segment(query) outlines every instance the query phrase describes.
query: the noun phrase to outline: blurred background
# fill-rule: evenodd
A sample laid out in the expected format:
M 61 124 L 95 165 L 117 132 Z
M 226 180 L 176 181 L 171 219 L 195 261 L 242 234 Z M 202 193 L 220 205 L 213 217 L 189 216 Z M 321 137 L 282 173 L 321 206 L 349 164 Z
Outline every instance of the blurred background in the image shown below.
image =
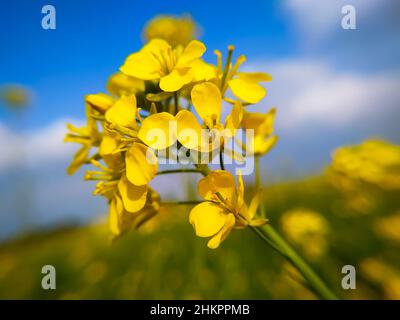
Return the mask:
M 44 30 L 41 25 L 43 1 L 16 0 L 4 2 L 0 14 L 0 298 L 200 298 L 254 298 L 258 299 L 315 298 L 312 294 L 298 282 L 298 275 L 278 256 L 249 231 L 235 233 L 216 251 L 207 249 L 203 240 L 195 237 L 187 218 L 190 208 L 167 208 L 140 232 L 133 232 L 110 247 L 106 222 L 107 209 L 104 200 L 91 195 L 94 184 L 83 181 L 83 173 L 67 177 L 65 170 L 77 146 L 63 144 L 66 122 L 84 123 L 84 95 L 104 91 L 108 76 L 117 71 L 127 55 L 139 49 L 143 44 L 141 34 L 146 22 L 159 14 L 189 14 L 200 26 L 199 38 L 208 48 L 204 59 L 215 62 L 214 49 L 224 51 L 229 44 L 235 44 L 235 55 L 246 54 L 245 71 L 259 70 L 272 74 L 274 80 L 267 85 L 267 97 L 252 111 L 265 111 L 276 105 L 278 109 L 275 132 L 279 135 L 279 143 L 262 161 L 265 202 L 271 223 L 282 231 L 343 298 L 366 299 L 400 299 L 400 185 L 400 131 L 399 122 L 400 80 L 399 3 L 394 0 L 319 0 L 250 1 L 240 5 L 227 1 L 203 1 L 199 3 L 154 1 L 149 5 L 141 1 L 51 1 L 56 10 L 56 30 Z M 167 177 L 158 177 L 154 183 L 164 199 L 181 199 L 193 195 L 193 185 L 182 179 L 183 188 L 166 188 Z M 41 267 L 50 263 L 57 268 L 57 291 L 41 290 Z M 353 264 L 357 270 L 357 290 L 344 291 L 340 286 L 342 265 Z M 356 8 L 356 30 L 344 30 L 341 25 L 342 8 L 347 3 Z M 246 185 L 251 189 L 252 179 L 246 179 Z

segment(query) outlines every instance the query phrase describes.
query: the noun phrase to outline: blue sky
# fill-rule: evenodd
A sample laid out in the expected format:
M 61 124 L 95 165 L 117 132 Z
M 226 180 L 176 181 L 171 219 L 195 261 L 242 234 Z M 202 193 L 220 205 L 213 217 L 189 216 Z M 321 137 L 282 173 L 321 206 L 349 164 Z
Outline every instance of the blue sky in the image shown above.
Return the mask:
M 205 59 L 213 59 L 213 49 L 225 50 L 228 44 L 235 44 L 237 54 L 247 54 L 245 69 L 269 72 L 273 75 L 273 81 L 267 84 L 267 98 L 251 110 L 264 112 L 273 106 L 277 106 L 276 132 L 280 138 L 276 147 L 262 162 L 263 173 L 267 181 L 319 172 L 329 163 L 332 151 L 339 146 L 359 143 L 367 138 L 380 137 L 400 144 L 400 89 L 400 21 L 397 16 L 400 11 L 400 2 L 396 0 L 298 0 L 233 2 L 229 1 L 127 1 L 123 0 L 105 1 L 83 0 L 55 1 L 14 0 L 3 3 L 0 13 L 0 83 L 16 83 L 24 85 L 33 92 L 33 101 L 21 120 L 0 106 L 0 181 L 0 238 L 21 228 L 15 196 L 21 187 L 31 186 L 32 192 L 26 205 L 30 207 L 31 224 L 41 227 L 49 224 L 93 218 L 105 211 L 104 202 L 89 195 L 94 186 L 82 181 L 82 174 L 72 177 L 65 175 L 65 169 L 75 148 L 62 143 L 67 120 L 78 122 L 84 118 L 83 95 L 103 91 L 108 77 L 117 70 L 127 56 L 141 47 L 141 31 L 146 22 L 157 14 L 191 14 L 202 29 L 201 39 L 208 48 Z M 350 3 L 356 8 L 357 30 L 343 30 L 341 26 L 341 7 Z M 57 30 L 41 29 L 42 5 L 51 4 L 56 8 Z M 161 196 L 172 197 L 171 188 L 166 188 Z
M 50 2 L 18 0 L 9 2 L 5 10 L 0 12 L 0 41 L 4 44 L 0 52 L 0 61 L 1 67 L 0 82 L 14 82 L 23 84 L 33 89 L 35 98 L 29 117 L 29 127 L 44 125 L 59 116 L 82 116 L 82 97 L 88 93 L 103 90 L 107 77 L 118 69 L 128 54 L 139 49 L 142 43 L 140 36 L 144 24 L 155 15 L 164 12 L 177 14 L 190 13 L 203 29 L 201 38 L 209 48 L 206 58 L 211 59 L 213 48 L 225 49 L 228 44 L 234 44 L 251 58 L 259 56 L 268 57 L 286 56 L 295 53 L 295 42 L 279 12 L 280 8 L 276 3 L 268 1 L 258 1 L 249 6 L 230 5 L 229 2 L 207 1 L 198 2 L 186 1 L 166 1 L 152 2 L 150 6 L 141 1 L 51 1 L 56 8 L 57 30 L 45 30 L 41 28 L 42 6 Z

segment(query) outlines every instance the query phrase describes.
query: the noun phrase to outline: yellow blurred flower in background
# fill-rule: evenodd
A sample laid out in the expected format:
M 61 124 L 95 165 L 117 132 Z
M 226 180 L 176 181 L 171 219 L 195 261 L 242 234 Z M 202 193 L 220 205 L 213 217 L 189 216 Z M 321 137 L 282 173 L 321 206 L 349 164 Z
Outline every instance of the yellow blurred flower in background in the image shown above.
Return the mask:
M 153 39 L 157 38 L 165 40 L 169 43 L 174 47 L 180 45 L 185 46 L 192 40 L 196 38 L 197 28 L 196 24 L 189 15 L 178 16 L 168 15 L 159 15 L 154 18 L 147 23 L 143 32 L 144 39 L 148 42 Z
M 1 86 L 0 89 L 0 99 L 4 102 L 6 106 L 13 108 L 19 108 L 27 106 L 30 102 L 31 98 L 31 95 L 28 89 L 20 85 L 14 84 L 6 84 Z
M 361 261 L 360 266 L 360 270 L 364 277 L 374 284 L 379 286 L 383 292 L 386 299 L 391 299 L 396 300 L 400 299 L 400 272 L 393 267 L 384 262 L 379 259 L 375 258 L 368 258 Z
M 326 251 L 328 246 L 327 239 L 326 239 L 329 232 L 329 225 L 325 218 L 317 212 L 307 209 L 294 209 L 284 213 L 281 218 L 281 225 L 283 233 L 287 236 L 289 240 L 298 245 L 310 259 L 316 259 L 323 255 Z
M 371 184 L 387 190 L 395 190 L 400 189 L 400 146 L 381 140 L 367 140 L 358 145 L 341 147 L 334 152 L 331 170 L 335 173 L 343 175 L 349 179 Z
M 400 210 L 392 215 L 387 216 L 379 219 L 374 222 L 374 230 L 377 234 L 383 238 L 393 241 L 398 242 L 400 242 Z

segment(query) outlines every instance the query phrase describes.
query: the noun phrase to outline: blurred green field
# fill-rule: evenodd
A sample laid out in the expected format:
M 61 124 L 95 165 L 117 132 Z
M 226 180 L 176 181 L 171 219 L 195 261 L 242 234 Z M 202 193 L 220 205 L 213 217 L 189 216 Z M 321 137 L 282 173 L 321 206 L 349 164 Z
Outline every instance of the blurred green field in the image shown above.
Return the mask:
M 162 211 L 157 219 L 138 232 L 134 231 L 111 245 L 107 226 L 101 222 L 85 227 L 60 229 L 52 232 L 31 235 L 0 245 L 0 299 L 311 299 L 316 298 L 309 290 L 299 283 L 298 276 L 279 255 L 270 248 L 250 230 L 234 231 L 218 250 L 207 249 L 205 239 L 197 238 L 187 220 L 189 209 L 181 206 Z M 308 259 L 315 268 L 340 297 L 346 299 L 400 299 L 400 245 L 395 232 L 376 227 L 384 217 L 392 215 L 400 206 L 398 194 L 369 189 L 368 198 L 372 204 L 357 211 L 345 196 L 324 176 L 304 180 L 270 186 L 265 189 L 265 205 L 272 225 L 281 228 L 281 215 L 288 210 L 301 209 L 310 209 L 321 214 L 327 222 L 328 230 L 323 237 L 327 244 L 315 255 L 307 255 L 307 248 L 315 247 L 315 237 L 299 246 L 293 243 Z M 41 267 L 46 264 L 55 265 L 57 273 L 57 290 L 46 290 L 41 289 Z M 347 264 L 355 265 L 357 272 L 357 290 L 346 290 L 341 289 L 341 267 Z

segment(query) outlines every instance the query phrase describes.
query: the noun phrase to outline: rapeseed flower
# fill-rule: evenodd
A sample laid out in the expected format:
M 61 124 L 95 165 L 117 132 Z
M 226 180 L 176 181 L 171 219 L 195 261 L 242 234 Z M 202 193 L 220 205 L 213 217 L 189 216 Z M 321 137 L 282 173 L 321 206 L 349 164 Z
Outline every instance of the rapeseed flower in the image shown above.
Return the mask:
M 256 218 L 256 214 L 261 196 L 259 192 L 252 200 L 249 207 L 244 203 L 244 186 L 241 174 L 238 175 L 238 183 L 236 188 L 234 176 L 230 172 L 222 170 L 217 170 L 210 173 L 198 183 L 198 193 L 205 201 L 195 206 L 191 211 L 189 216 L 189 220 L 195 230 L 197 236 L 202 237 L 211 237 L 207 244 L 209 248 L 215 249 L 220 245 L 234 228 L 243 228 L 247 226 L 259 226 L 267 223 L 267 220 L 262 218 Z
M 193 40 L 184 47 L 180 46 L 176 48 L 172 48 L 170 44 L 166 41 L 161 39 L 153 39 L 139 51 L 130 55 L 120 69 L 122 73 L 139 79 L 159 81 L 159 85 L 162 90 L 168 92 L 173 92 L 177 91 L 187 84 L 191 82 L 194 77 L 191 67 L 193 63 L 201 58 L 206 49 L 205 45 L 201 42 L 197 40 Z
M 196 24 L 190 16 L 186 15 L 181 17 L 177 16 L 165 15 L 159 15 L 149 21 L 144 30 L 143 35 L 147 42 L 157 38 L 165 40 L 169 43 L 174 47 L 179 45 L 186 46 L 189 42 L 195 38 L 197 28 Z

